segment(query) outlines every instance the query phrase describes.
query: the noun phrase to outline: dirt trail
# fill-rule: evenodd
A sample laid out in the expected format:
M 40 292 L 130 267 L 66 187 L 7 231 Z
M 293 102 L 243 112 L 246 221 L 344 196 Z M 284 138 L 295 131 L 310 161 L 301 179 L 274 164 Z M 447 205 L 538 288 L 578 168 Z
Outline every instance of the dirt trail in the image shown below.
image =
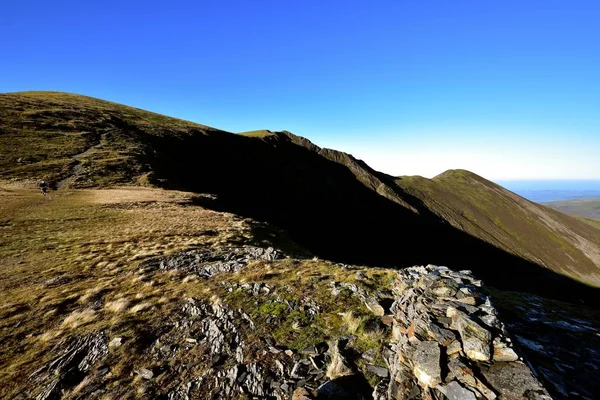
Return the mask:
M 106 132 L 101 134 L 99 143 L 90 147 L 83 152 L 72 156 L 72 159 L 76 162 L 71 168 L 66 177 L 59 181 L 56 185 L 56 190 L 62 190 L 68 188 L 70 184 L 78 178 L 84 171 L 84 167 L 81 161 L 87 158 L 94 153 L 100 148 L 103 147 L 110 132 Z

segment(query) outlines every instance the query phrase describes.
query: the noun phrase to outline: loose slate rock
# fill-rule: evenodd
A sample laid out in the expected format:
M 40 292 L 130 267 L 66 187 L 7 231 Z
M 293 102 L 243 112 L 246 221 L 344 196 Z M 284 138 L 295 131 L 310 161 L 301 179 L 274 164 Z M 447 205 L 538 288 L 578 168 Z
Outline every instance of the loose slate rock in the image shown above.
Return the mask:
M 381 306 L 376 298 L 372 297 L 367 297 L 365 300 L 365 304 L 368 309 L 376 316 L 377 316 L 381 317 L 385 315 L 385 311 L 383 307 Z
M 382 367 L 374 365 L 368 365 L 367 368 L 368 371 L 378 376 L 383 378 L 387 378 L 389 374 L 389 372 L 387 368 Z
M 426 398 L 430 399 L 487 400 L 521 398 L 535 398 L 544 399 L 547 394 L 526 365 L 507 367 L 509 372 L 514 370 L 515 376 L 511 383 L 508 371 L 494 372 L 498 364 L 519 364 L 520 357 L 515 350 L 504 325 L 497 318 L 497 312 L 487 295 L 480 289 L 481 283 L 472 277 L 469 271 L 454 272 L 448 268 L 429 265 L 411 267 L 399 271 L 394 288 L 394 303 L 389 307 L 393 316 L 392 339 L 389 347 L 393 352 L 392 356 L 384 357 L 389 367 L 388 398 L 399 399 Z M 442 385 L 442 370 L 444 380 Z
M 424 387 L 434 387 L 441 383 L 440 353 L 440 349 L 438 343 L 434 341 L 426 341 L 418 344 L 413 356 L 413 360 L 414 364 L 413 371 L 418 380 L 420 385 Z
M 454 324 L 459 332 L 463 342 L 463 348 L 467 356 L 471 359 L 477 361 L 489 361 L 491 357 L 490 349 L 492 338 L 491 333 L 461 312 L 451 307 L 447 311 L 447 316 L 452 318 Z
M 457 382 L 454 381 L 444 386 L 439 386 L 438 389 L 450 400 L 478 400 L 474 394 L 474 393 L 464 388 Z
M 493 364 L 490 368 L 482 371 L 489 384 L 491 384 L 493 388 L 502 393 L 502 399 L 509 400 L 514 400 L 526 398 L 532 400 L 549 400 L 551 398 L 526 365 L 520 362 L 498 362 Z

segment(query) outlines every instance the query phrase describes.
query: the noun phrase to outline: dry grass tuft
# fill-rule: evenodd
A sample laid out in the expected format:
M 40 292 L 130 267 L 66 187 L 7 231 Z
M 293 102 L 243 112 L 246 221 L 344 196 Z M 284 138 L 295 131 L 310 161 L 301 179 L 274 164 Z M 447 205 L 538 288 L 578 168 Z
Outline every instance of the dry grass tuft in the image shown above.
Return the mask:
M 124 311 L 128 308 L 130 303 L 127 299 L 123 298 L 121 298 L 116 300 L 106 303 L 104 307 L 105 309 L 114 313 L 120 313 Z
M 356 334 L 358 330 L 364 321 L 364 317 L 355 316 L 352 311 L 348 311 L 341 314 L 343 322 L 346 328 L 349 333 Z
M 39 340 L 43 342 L 48 342 L 60 336 L 63 332 L 62 330 L 49 330 L 38 337 Z
M 80 326 L 88 324 L 95 320 L 96 316 L 96 312 L 91 309 L 87 309 L 80 311 L 75 311 L 65 318 L 62 324 L 62 326 L 71 328 L 72 329 L 76 328 Z
M 329 365 L 327 366 L 326 375 L 329 379 L 334 379 L 345 376 L 352 375 L 353 373 L 349 366 L 346 363 L 343 356 L 341 355 L 336 343 L 330 343 L 330 351 L 331 361 Z
M 144 311 L 151 308 L 154 305 L 150 302 L 142 302 L 144 303 L 140 303 L 134 306 L 130 309 L 130 313 L 136 313 Z

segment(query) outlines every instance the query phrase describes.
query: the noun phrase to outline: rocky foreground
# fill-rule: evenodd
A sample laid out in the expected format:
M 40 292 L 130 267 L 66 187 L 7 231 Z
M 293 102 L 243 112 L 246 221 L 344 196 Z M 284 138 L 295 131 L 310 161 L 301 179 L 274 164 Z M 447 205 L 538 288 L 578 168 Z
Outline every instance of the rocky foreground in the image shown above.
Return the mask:
M 322 297 L 289 296 L 293 289 L 258 281 L 252 283 L 224 280 L 219 284 L 227 295 L 210 299 L 184 298 L 170 315 L 163 315 L 154 319 L 145 336 L 112 336 L 102 331 L 61 340 L 53 350 L 54 357 L 31 375 L 26 387 L 16 398 L 54 399 L 65 398 L 156 398 L 173 400 L 221 398 L 290 399 L 457 399 L 546 399 L 550 397 L 511 339 L 479 281 L 468 271 L 455 272 L 445 267 L 414 267 L 398 272 L 394 281 L 379 285 L 358 268 L 344 265 L 338 267 L 354 275 L 356 284 L 314 275 L 314 282 L 324 281 Z M 267 267 L 283 257 L 277 250 L 244 246 L 236 248 L 200 249 L 142 263 L 138 271 L 140 279 L 151 282 L 153 275 L 167 273 L 184 280 L 215 279 L 244 270 L 250 264 L 262 261 Z M 290 330 L 301 332 L 319 325 L 326 305 L 322 299 L 330 299 L 346 311 L 340 312 L 343 329 L 327 332 L 314 330 L 315 337 L 304 338 L 306 347 L 286 344 L 285 334 L 276 329 L 293 315 Z M 120 359 L 137 357 L 132 386 L 117 385 L 110 378 L 122 373 Z M 125 305 L 114 302 L 105 305 L 99 297 L 95 307 L 115 309 Z M 358 318 L 361 312 L 369 313 L 369 318 Z M 142 312 L 145 305 L 136 305 Z

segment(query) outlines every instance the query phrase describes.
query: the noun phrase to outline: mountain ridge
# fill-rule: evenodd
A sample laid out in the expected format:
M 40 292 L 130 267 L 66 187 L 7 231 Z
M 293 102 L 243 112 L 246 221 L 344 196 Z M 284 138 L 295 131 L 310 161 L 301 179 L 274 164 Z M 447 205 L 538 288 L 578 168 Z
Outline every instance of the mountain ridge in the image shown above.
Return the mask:
M 66 399 L 89 398 L 268 398 L 316 400 L 341 398 L 383 400 L 481 394 L 484 398 L 527 397 L 543 399 L 591 398 L 599 390 L 593 375 L 599 365 L 600 322 L 598 289 L 584 284 L 587 259 L 577 244 L 595 249 L 593 229 L 532 204 L 467 171 L 448 171 L 431 180 L 420 177 L 391 177 L 349 154 L 321 147 L 289 132 L 254 131 L 235 134 L 95 99 L 57 93 L 0 94 L 0 287 L 7 300 L 0 305 L 0 369 L 5 377 L 0 394 L 9 398 Z M 563 271 L 560 243 L 581 268 Z M 46 178 L 56 188 L 45 197 L 35 190 L 35 181 Z
M 0 126 L 3 131 L 0 179 L 38 179 L 44 176 L 56 183 L 67 180 L 70 187 L 97 187 L 125 184 L 151 185 L 217 195 L 213 200 L 202 199 L 202 205 L 266 221 L 289 231 L 296 240 L 316 254 L 338 261 L 402 267 L 432 261 L 438 264 L 461 264 L 473 269 L 484 279 L 500 286 L 555 296 L 566 282 L 555 273 L 598 286 L 597 248 L 600 242 L 594 228 L 569 217 L 550 214 L 552 221 L 568 225 L 565 232 L 555 234 L 541 227 L 548 212 L 526 203 L 498 186 L 474 174 L 448 170 L 432 180 L 396 178 L 374 170 L 365 163 L 346 153 L 318 147 L 309 140 L 285 131 L 248 137 L 96 99 L 52 92 L 0 95 Z M 486 205 L 500 198 L 511 211 L 502 215 L 496 209 L 482 210 L 469 195 L 480 195 Z M 546 256 L 554 236 L 567 255 L 554 254 Z M 515 219 L 531 220 L 531 232 L 511 223 Z M 566 267 L 557 261 L 566 257 L 582 266 Z M 538 232 L 549 237 L 541 243 L 528 242 Z M 524 282 L 511 282 L 507 275 L 522 274 Z M 81 161 L 73 157 L 92 149 Z M 485 267 L 482 260 L 491 260 L 494 265 Z M 578 245 L 590 252 L 591 258 L 582 252 Z M 568 298 L 579 290 L 569 289 Z M 471 219 L 469 212 L 480 217 Z M 516 217 L 510 214 L 519 210 Z

